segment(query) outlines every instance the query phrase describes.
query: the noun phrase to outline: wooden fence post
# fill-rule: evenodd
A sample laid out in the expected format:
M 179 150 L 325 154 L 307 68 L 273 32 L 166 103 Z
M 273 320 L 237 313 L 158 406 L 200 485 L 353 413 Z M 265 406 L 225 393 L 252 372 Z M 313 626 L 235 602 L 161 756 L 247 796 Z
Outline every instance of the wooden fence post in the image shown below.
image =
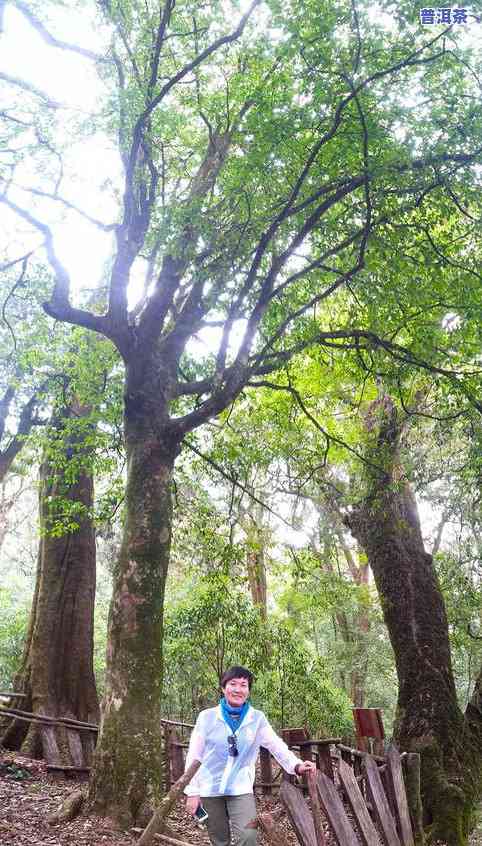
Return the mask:
M 273 777 L 271 756 L 268 750 L 262 747 L 260 749 L 260 767 L 262 786 L 262 791 L 263 795 L 272 795 L 272 787 Z
M 422 846 L 425 842 L 425 838 L 423 826 L 423 809 L 421 797 L 420 780 L 420 755 L 417 753 L 407 753 L 403 758 L 406 794 L 414 838 L 415 846 Z
M 171 782 L 177 781 L 182 775 L 184 771 L 184 759 L 182 746 L 178 732 L 174 729 L 171 730 L 169 741 L 169 746 L 171 769 Z

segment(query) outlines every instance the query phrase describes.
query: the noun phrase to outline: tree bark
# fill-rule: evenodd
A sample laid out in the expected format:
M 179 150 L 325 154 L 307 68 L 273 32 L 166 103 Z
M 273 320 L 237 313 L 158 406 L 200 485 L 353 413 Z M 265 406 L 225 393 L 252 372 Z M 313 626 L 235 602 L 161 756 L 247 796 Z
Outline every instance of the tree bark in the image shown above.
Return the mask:
M 40 470 L 40 518 L 42 533 L 39 545 L 36 583 L 20 673 L 14 681 L 14 687 L 28 696 L 23 702 L 24 710 L 55 717 L 66 716 L 89 722 L 98 722 L 99 710 L 93 668 L 93 629 L 96 565 L 95 537 L 91 515 L 93 504 L 93 482 L 90 470 L 82 466 L 82 435 L 68 436 L 61 462 L 53 466 L 46 458 Z M 13 720 L 1 740 L 8 749 L 20 749 L 30 755 L 50 758 L 52 753 L 48 732 L 42 731 L 38 725 Z M 63 509 L 58 497 L 74 507 L 81 506 L 78 518 L 79 528 L 56 537 L 52 530 Z M 90 411 L 85 408 L 71 406 L 55 419 L 53 427 L 60 431 L 71 416 L 81 417 Z M 67 478 L 71 460 L 81 461 L 80 469 L 74 471 L 74 482 Z M 84 752 L 89 759 L 91 738 L 85 737 Z
M 136 374 L 128 371 L 125 413 L 125 431 L 128 465 L 125 524 L 120 555 L 115 567 L 113 591 L 108 628 L 105 695 L 102 707 L 102 719 L 90 788 L 90 801 L 96 811 L 111 818 L 120 827 L 126 828 L 138 824 L 143 825 L 160 797 L 162 785 L 161 728 L 162 638 L 164 589 L 169 561 L 172 517 L 171 480 L 178 443 L 172 440 L 163 427 L 158 379 L 144 375 L 137 388 Z
M 388 396 L 372 404 L 368 420 L 370 445 L 367 450 L 366 493 L 347 519 L 351 531 L 365 549 L 374 575 L 395 657 L 399 684 L 395 737 L 401 749 L 421 753 L 421 779 L 425 818 L 432 838 L 458 846 L 467 842 L 481 785 L 482 765 L 480 752 L 482 737 L 482 714 L 475 710 L 464 716 L 458 706 L 452 669 L 447 622 L 444 603 L 431 556 L 425 551 L 415 499 L 400 466 L 399 446 L 401 427 L 394 404 Z

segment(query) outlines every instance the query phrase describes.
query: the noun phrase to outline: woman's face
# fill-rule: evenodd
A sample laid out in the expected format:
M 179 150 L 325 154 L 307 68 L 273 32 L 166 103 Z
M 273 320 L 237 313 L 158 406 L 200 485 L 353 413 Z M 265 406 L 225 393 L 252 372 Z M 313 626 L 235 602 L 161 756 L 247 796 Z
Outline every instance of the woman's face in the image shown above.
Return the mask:
M 235 678 L 227 681 L 222 691 L 228 704 L 235 707 L 239 707 L 243 705 L 248 698 L 250 692 L 248 679 L 244 678 Z

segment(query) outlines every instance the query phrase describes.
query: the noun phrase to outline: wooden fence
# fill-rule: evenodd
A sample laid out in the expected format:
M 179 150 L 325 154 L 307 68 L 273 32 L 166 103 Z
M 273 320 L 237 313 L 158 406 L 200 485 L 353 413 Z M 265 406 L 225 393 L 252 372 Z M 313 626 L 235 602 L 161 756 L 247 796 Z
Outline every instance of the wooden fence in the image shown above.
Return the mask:
M 0 716 L 40 725 L 44 750 L 48 769 L 69 772 L 89 772 L 98 730 L 98 725 L 67 718 L 53 718 L 44 714 L 33 714 L 14 707 L 1 706 Z M 340 738 L 310 738 L 305 728 L 283 729 L 281 733 L 286 743 L 301 759 L 315 761 L 318 772 L 324 775 L 334 784 L 337 780 L 335 773 L 339 768 L 339 761 L 344 761 L 352 771 L 363 792 L 367 796 L 365 759 L 368 753 L 340 743 Z M 166 792 L 183 774 L 185 767 L 185 759 L 193 724 L 175 720 L 161 719 L 163 756 L 164 788 Z M 282 781 L 291 779 L 273 760 L 268 750 L 260 748 L 260 763 L 255 788 L 260 789 L 264 795 L 271 795 L 280 788 Z M 371 759 L 376 763 L 386 792 L 389 797 L 393 792 L 388 773 L 386 756 L 372 755 Z M 62 760 L 56 737 L 57 730 L 62 730 L 70 753 L 71 763 L 66 765 Z M 22 694 L 0 693 L 0 697 L 22 697 Z

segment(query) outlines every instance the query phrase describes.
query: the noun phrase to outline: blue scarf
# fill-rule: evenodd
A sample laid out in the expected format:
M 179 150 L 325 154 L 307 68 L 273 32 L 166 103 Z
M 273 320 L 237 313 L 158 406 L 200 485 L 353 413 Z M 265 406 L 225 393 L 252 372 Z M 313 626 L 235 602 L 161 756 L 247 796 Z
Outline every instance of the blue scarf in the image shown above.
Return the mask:
M 222 714 L 225 721 L 230 728 L 233 734 L 239 729 L 244 718 L 250 706 L 248 700 L 241 706 L 230 706 L 224 697 L 221 697 L 220 703 Z

